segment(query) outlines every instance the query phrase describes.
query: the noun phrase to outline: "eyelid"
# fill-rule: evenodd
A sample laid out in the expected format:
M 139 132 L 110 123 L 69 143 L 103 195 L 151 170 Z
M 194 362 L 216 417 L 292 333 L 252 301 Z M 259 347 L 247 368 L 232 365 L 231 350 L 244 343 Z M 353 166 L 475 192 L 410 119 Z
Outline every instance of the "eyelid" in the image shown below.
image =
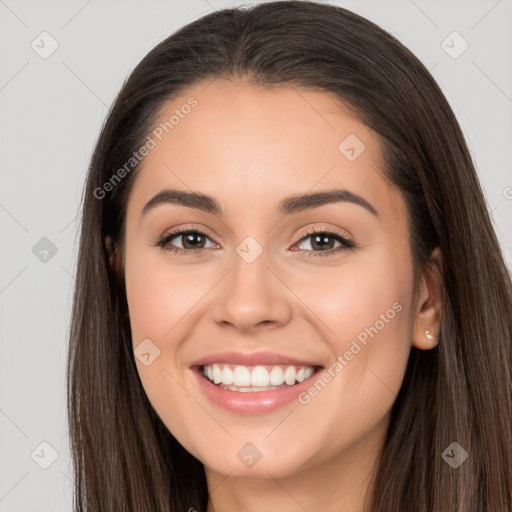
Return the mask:
M 313 251 L 301 249 L 296 251 L 309 253 L 308 256 L 314 256 L 333 255 L 343 250 L 352 249 L 356 248 L 357 244 L 352 241 L 352 237 L 341 233 L 333 228 L 316 226 L 307 229 L 292 245 L 292 247 L 313 235 L 318 234 L 326 234 L 338 239 L 341 244 L 341 247 L 324 251 Z M 161 236 L 155 245 L 159 246 L 164 249 L 169 240 L 178 236 L 191 232 L 196 232 L 205 236 L 217 245 L 219 245 L 212 236 L 208 233 L 206 228 L 201 225 L 190 224 L 171 229 Z M 184 249 L 177 247 L 173 247 L 166 250 L 180 254 L 190 254 L 199 253 L 208 248 L 188 249 Z
M 216 243 L 215 241 L 215 237 L 211 235 L 210 231 L 207 228 L 200 224 L 189 224 L 179 227 L 173 228 L 165 232 L 160 238 L 161 239 L 167 238 L 173 235 L 179 235 L 191 231 L 196 231 L 206 236 Z
M 161 239 L 166 238 L 172 235 L 178 235 L 190 231 L 197 231 L 209 237 L 213 241 L 218 244 L 211 235 L 206 228 L 201 225 L 191 224 L 175 228 L 165 232 L 160 238 Z M 320 233 L 327 233 L 344 239 L 351 242 L 351 235 L 347 236 L 344 234 L 337 231 L 333 228 L 317 226 L 308 229 L 299 236 L 293 245 L 294 245 L 301 241 L 309 235 Z M 344 229 L 343 231 L 348 234 Z
M 336 257 L 348 251 L 352 251 L 358 248 L 358 244 L 353 241 L 352 236 L 348 237 L 336 230 L 337 229 L 315 226 L 317 227 L 310 228 L 304 233 L 298 241 L 294 243 L 292 247 L 298 244 L 316 234 L 325 234 L 332 238 L 336 239 L 340 245 L 338 247 L 329 249 L 325 251 L 317 251 L 301 249 L 296 249 L 296 251 L 301 253 L 308 258 L 327 257 Z
M 320 233 L 324 233 L 332 235 L 336 237 L 342 238 L 348 242 L 352 242 L 352 236 L 345 230 L 337 230 L 333 228 L 317 226 L 315 227 L 309 228 L 302 234 L 300 238 L 298 238 L 294 245 L 301 241 L 305 238 L 311 235 Z

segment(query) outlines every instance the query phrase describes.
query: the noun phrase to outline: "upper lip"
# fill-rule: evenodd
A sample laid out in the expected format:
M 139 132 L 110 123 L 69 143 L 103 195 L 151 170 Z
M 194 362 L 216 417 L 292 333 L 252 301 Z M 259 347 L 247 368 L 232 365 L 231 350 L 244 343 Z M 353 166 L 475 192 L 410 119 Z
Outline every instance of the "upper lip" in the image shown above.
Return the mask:
M 190 366 L 202 366 L 216 363 L 233 364 L 245 366 L 268 365 L 282 365 L 305 366 L 323 366 L 311 361 L 301 360 L 297 358 L 286 355 L 268 351 L 250 352 L 228 351 L 211 354 L 203 357 L 192 362 Z

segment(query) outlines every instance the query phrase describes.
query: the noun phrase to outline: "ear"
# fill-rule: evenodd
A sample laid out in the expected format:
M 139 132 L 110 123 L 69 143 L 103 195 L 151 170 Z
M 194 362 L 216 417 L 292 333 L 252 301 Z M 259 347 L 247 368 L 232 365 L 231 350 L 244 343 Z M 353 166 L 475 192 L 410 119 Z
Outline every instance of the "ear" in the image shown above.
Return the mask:
M 414 316 L 414 320 L 412 340 L 412 345 L 421 350 L 428 350 L 437 347 L 442 315 L 442 291 L 443 287 L 442 272 L 442 258 L 440 249 L 437 247 L 432 251 L 430 259 L 425 265 L 422 271 L 418 295 L 418 300 Z
M 123 272 L 120 252 L 117 246 L 114 244 L 111 236 L 106 236 L 105 241 L 106 246 L 110 264 L 116 275 L 121 282 L 123 276 Z

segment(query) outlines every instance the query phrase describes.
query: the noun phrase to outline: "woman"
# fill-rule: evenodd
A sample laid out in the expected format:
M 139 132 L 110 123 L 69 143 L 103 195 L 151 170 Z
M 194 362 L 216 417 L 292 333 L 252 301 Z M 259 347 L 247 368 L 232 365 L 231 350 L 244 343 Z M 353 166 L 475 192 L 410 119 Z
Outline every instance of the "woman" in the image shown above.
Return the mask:
M 132 72 L 111 109 L 93 155 L 83 196 L 83 215 L 68 360 L 69 415 L 76 484 L 75 509 L 92 511 L 339 510 L 350 511 L 503 511 L 512 509 L 511 283 L 463 135 L 446 99 L 425 67 L 393 37 L 369 21 L 343 8 L 316 3 L 288 1 L 214 12 L 182 28 L 151 51 Z

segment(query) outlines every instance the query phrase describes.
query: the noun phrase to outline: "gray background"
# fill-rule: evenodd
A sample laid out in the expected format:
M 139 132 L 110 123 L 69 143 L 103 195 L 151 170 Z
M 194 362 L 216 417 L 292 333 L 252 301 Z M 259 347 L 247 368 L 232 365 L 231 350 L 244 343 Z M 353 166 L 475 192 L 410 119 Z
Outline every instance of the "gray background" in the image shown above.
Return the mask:
M 0 102 L 3 121 L 0 125 L 1 149 L 0 227 L 2 242 L 0 273 L 1 343 L 0 374 L 0 511 L 71 511 L 72 487 L 65 406 L 65 370 L 68 326 L 75 266 L 78 205 L 89 158 L 107 110 L 127 75 L 145 54 L 177 28 L 215 9 L 251 3 L 216 0 L 129 2 L 91 0 L 52 2 L 0 0 Z M 333 1 L 372 20 L 396 36 L 422 60 L 442 88 L 460 122 L 475 161 L 509 269 L 512 263 L 512 0 L 444 1 L 411 0 L 391 1 Z M 39 36 L 45 30 L 58 44 L 57 50 L 45 60 L 39 53 L 51 49 L 49 36 Z M 463 40 L 447 36 L 456 30 L 470 45 L 458 58 L 453 58 L 463 47 Z

